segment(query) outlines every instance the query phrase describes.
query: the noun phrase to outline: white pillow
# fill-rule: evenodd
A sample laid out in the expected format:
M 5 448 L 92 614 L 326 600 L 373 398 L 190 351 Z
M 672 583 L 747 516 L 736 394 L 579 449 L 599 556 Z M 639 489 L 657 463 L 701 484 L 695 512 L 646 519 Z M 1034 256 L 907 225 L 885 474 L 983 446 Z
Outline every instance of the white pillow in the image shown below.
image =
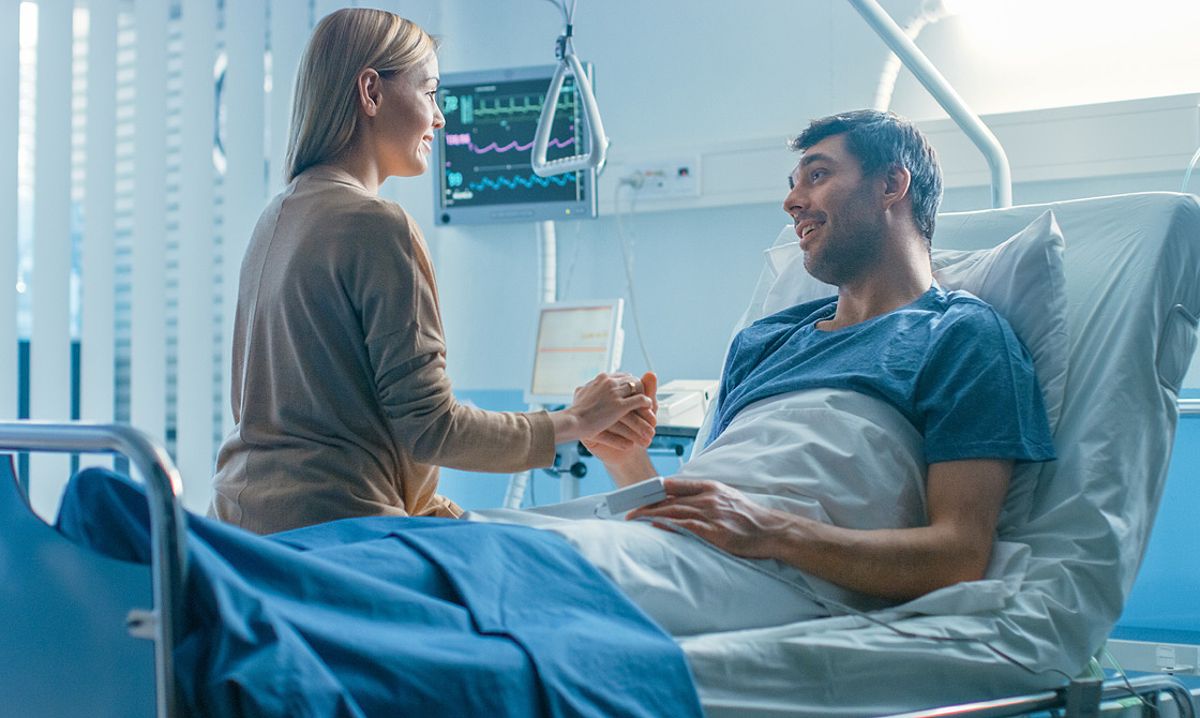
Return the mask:
M 1052 211 L 1048 210 L 1019 232 L 995 247 L 977 251 L 933 250 L 932 259 L 935 280 L 944 288 L 966 290 L 988 303 L 1009 322 L 1018 337 L 1030 351 L 1043 395 L 1052 433 L 1056 428 L 1063 404 L 1068 360 L 1065 282 L 1063 270 L 1064 239 Z M 791 225 L 787 225 L 773 246 L 766 251 L 768 261 L 776 276 L 764 299 L 759 318 L 800 303 L 836 294 L 836 288 L 814 278 L 804 269 L 802 256 Z

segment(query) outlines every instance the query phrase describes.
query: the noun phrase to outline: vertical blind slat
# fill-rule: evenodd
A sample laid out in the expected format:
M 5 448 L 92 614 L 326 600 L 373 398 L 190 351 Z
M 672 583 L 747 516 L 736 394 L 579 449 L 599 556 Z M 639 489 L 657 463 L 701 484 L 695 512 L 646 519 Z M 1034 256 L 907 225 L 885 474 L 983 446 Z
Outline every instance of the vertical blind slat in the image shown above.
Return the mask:
M 18 199 L 17 194 L 19 111 L 0 112 L 0 216 L 3 225 L 0 229 L 0 418 L 13 419 L 17 417 L 17 337 L 15 280 L 17 273 Z M 8 0 L 0 4 L 0 105 L 15 108 L 19 108 L 19 2 Z
M 30 414 L 33 419 L 70 420 L 70 320 L 69 285 L 71 254 L 71 196 L 72 38 L 73 0 L 41 0 L 38 4 L 33 216 L 33 266 L 30 288 L 32 292 L 32 328 L 30 348 Z M 31 463 L 30 501 L 42 516 L 52 516 L 60 492 L 70 467 L 64 456 L 36 456 Z
M 314 23 L 319 23 L 322 18 L 332 12 L 345 7 L 349 7 L 353 6 L 352 0 L 315 0 L 313 6 L 313 13 Z
M 81 376 L 80 417 L 85 420 L 111 422 L 114 415 L 114 330 L 115 273 L 114 264 L 115 238 L 116 90 L 117 15 L 116 0 L 91 0 L 89 5 L 85 184 L 84 197 L 84 227 L 81 250 Z
M 308 12 L 296 12 L 294 0 L 272 0 L 270 29 L 272 64 L 272 90 L 270 100 L 270 151 L 269 194 L 278 193 L 286 183 L 284 164 L 296 74 L 303 48 L 310 31 Z
M 216 0 L 182 0 L 182 93 L 179 226 L 179 267 L 176 382 L 176 460 L 184 480 L 184 504 L 192 510 L 204 511 L 209 493 L 214 448 L 211 380 L 214 374 L 213 349 L 212 289 L 215 276 L 213 237 L 214 176 L 212 154 L 214 124 L 213 68 L 216 54 Z
M 224 99 L 227 118 L 238 118 L 226 125 L 226 145 L 227 167 L 224 189 L 225 214 L 222 263 L 223 279 L 223 350 L 222 355 L 227 387 L 232 353 L 232 332 L 241 261 L 257 218 L 266 201 L 264 125 L 265 104 L 263 94 L 266 21 L 266 0 L 227 0 L 225 7 L 225 44 L 228 56 L 228 67 L 236 69 L 226 74 Z M 232 428 L 232 416 L 228 410 L 223 414 L 226 433 Z
M 134 145 L 134 202 L 131 271 L 131 302 L 130 411 L 131 423 L 160 441 L 165 440 L 166 414 L 166 282 L 166 185 L 167 3 L 162 0 L 136 0 L 134 13 L 136 38 Z

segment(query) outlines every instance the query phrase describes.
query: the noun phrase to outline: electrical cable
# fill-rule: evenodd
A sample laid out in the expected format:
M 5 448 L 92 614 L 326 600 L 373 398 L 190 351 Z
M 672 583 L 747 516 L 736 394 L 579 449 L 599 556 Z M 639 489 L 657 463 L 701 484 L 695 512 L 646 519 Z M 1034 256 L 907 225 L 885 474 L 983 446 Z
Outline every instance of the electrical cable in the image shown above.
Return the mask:
M 573 240 L 575 247 L 572 253 L 570 262 L 568 266 L 561 294 L 562 298 L 566 299 L 571 296 L 570 290 L 574 271 L 582 248 L 581 227 L 582 223 L 574 222 L 574 235 Z
M 632 182 L 621 181 L 614 193 L 614 213 L 616 217 L 618 236 L 626 279 L 626 283 L 635 330 L 642 356 L 648 371 L 655 372 L 654 365 L 650 359 L 646 343 L 642 331 L 634 284 L 633 267 L 633 242 L 631 234 L 627 235 L 622 219 L 619 200 L 621 188 L 628 186 L 631 190 L 635 190 L 630 202 L 629 213 L 632 214 L 636 205 L 636 189 Z
M 1146 700 L 1140 695 L 1136 691 L 1123 668 L 1106 648 L 1102 649 L 1102 656 L 1107 659 L 1111 666 L 1118 674 L 1128 692 L 1141 703 L 1144 708 L 1148 708 L 1156 715 L 1160 714 L 1158 707 Z

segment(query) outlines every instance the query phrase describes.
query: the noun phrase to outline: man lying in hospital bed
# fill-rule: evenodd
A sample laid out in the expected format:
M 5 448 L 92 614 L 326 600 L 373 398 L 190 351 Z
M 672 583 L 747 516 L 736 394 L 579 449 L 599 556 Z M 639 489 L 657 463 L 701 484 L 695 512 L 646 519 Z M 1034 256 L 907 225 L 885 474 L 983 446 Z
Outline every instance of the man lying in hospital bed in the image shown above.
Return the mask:
M 957 583 L 983 578 L 990 563 L 1003 565 L 1003 551 L 993 558 L 995 530 L 1015 464 L 1054 459 L 1048 419 L 1029 353 L 995 310 L 968 293 L 944 290 L 933 279 L 928 248 L 942 185 L 936 158 L 919 130 L 893 115 L 864 110 L 815 121 L 793 144 L 802 153 L 783 207 L 792 217 L 806 272 L 836 287 L 838 295 L 790 306 L 750 326 L 736 336 L 727 355 L 718 404 L 706 446 L 665 485 L 668 499 L 628 515 L 637 522 L 569 521 L 529 515 L 515 519 L 554 530 L 567 538 L 675 636 L 766 626 L 893 605 Z M 617 483 L 625 486 L 657 474 L 643 449 L 622 452 L 591 445 Z M 508 512 L 484 512 L 474 518 L 510 520 Z M 696 547 L 697 538 L 718 551 Z

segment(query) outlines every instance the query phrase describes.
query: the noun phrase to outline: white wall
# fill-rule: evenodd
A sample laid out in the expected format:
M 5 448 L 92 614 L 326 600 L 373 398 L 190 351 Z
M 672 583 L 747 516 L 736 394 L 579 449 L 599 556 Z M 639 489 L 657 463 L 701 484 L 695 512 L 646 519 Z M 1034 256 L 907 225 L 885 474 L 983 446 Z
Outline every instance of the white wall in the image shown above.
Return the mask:
M 962 0 L 963 12 L 927 27 L 920 35 L 919 44 L 968 103 L 981 114 L 1097 103 L 1200 91 L 1200 46 L 1195 33 L 1200 24 L 1200 3 L 1193 0 L 1009 0 L 1002 3 L 980 0 Z M 945 116 L 907 71 L 898 80 L 893 108 L 915 119 Z M 897 15 L 899 22 L 907 23 L 911 15 Z

